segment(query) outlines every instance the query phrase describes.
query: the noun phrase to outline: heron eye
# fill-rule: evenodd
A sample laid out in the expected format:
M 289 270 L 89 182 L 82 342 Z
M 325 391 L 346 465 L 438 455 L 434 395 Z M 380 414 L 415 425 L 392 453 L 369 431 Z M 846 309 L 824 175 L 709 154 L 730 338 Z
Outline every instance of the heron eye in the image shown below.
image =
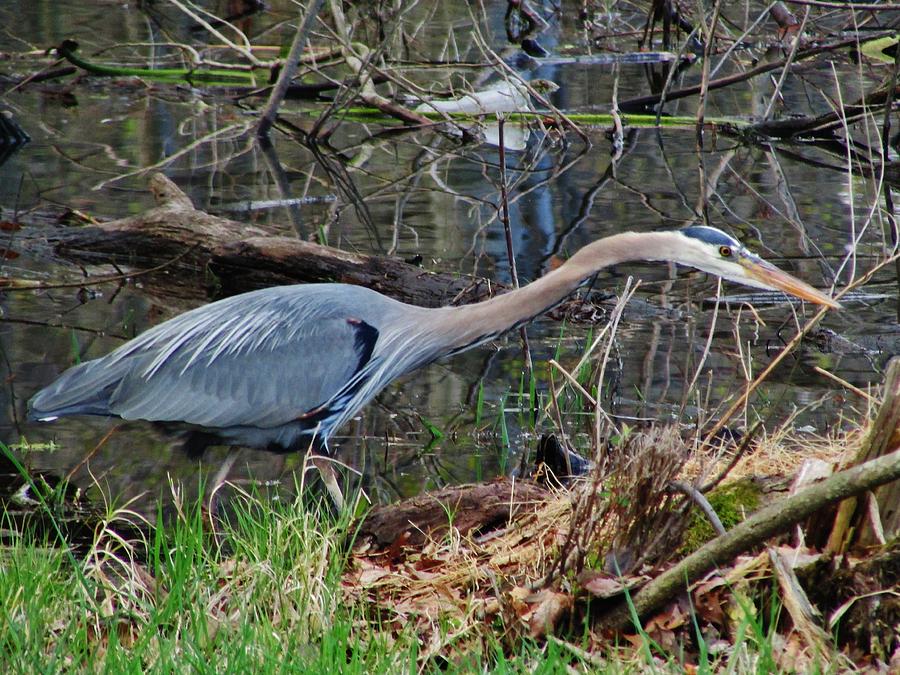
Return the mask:
M 723 258 L 727 258 L 731 257 L 733 253 L 731 247 L 723 245 L 719 247 L 719 253 Z

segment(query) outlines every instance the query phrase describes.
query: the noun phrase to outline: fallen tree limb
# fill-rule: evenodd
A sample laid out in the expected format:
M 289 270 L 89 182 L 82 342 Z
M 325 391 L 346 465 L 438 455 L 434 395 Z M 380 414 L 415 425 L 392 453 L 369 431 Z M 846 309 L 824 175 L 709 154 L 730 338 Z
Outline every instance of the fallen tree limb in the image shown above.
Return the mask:
M 366 286 L 398 300 L 425 307 L 476 302 L 510 289 L 485 279 L 430 271 L 393 257 L 361 255 L 289 237 L 271 236 L 261 229 L 195 209 L 189 197 L 161 173 L 152 175 L 149 183 L 159 206 L 132 217 L 78 227 L 42 228 L 39 236 L 24 240 L 25 248 L 50 249 L 54 255 L 82 264 L 114 264 L 141 270 L 143 284 L 158 287 L 160 293 L 194 299 L 225 296 L 274 285 L 331 281 Z M 547 314 L 552 318 L 593 324 L 605 320 L 606 309 L 572 298 Z M 173 275 L 201 278 L 202 282 L 172 284 Z M 38 291 L 41 287 L 7 280 L 7 289 L 26 286 Z M 157 272 L 147 273 L 148 268 L 160 268 Z M 82 285 L 89 285 L 92 279 L 86 278 Z
M 759 545 L 769 538 L 802 521 L 826 506 L 896 480 L 900 478 L 900 449 L 891 453 L 839 473 L 797 494 L 777 502 L 757 512 L 725 534 L 714 539 L 644 586 L 632 598 L 633 607 L 638 617 L 643 617 L 662 607 L 688 586 L 719 565 L 728 562 L 740 553 Z M 599 619 L 601 626 L 623 630 L 632 624 L 630 607 L 622 602 Z
M 32 241 L 31 246 L 48 245 L 56 255 L 84 264 L 113 264 L 142 269 L 170 263 L 163 271 L 160 284 L 172 286 L 172 273 L 210 276 L 217 295 L 230 295 L 267 286 L 296 283 L 334 281 L 366 286 L 403 301 L 427 307 L 485 299 L 504 286 L 493 286 L 487 281 L 428 271 L 395 258 L 361 255 L 289 237 L 272 237 L 260 229 L 195 209 L 188 196 L 163 174 L 153 174 L 149 183 L 159 206 L 138 215 L 94 225 L 43 232 L 40 243 Z M 201 284 L 190 284 L 187 291 L 205 297 L 208 289 Z
M 490 530 L 504 525 L 514 516 L 518 506 L 546 500 L 551 494 L 548 489 L 534 483 L 503 478 L 486 484 L 454 486 L 434 492 L 425 493 L 398 503 L 376 506 L 364 518 L 357 533 L 356 546 L 370 541 L 381 549 L 399 543 L 405 546 L 419 546 L 429 538 L 439 538 L 452 527 L 464 536 Z

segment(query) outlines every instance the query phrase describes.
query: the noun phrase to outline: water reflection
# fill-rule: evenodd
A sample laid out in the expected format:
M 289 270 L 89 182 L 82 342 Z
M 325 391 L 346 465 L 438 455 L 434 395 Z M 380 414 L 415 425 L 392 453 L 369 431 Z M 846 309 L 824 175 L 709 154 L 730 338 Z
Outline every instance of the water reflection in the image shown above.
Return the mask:
M 158 164 L 204 209 L 215 211 L 235 202 L 310 199 L 234 216 L 274 234 L 299 234 L 346 249 L 424 259 L 425 267 L 510 280 L 503 229 L 497 215 L 500 158 L 496 147 L 471 145 L 428 131 L 386 134 L 378 124 L 342 122 L 323 143 L 307 146 L 288 134 L 276 136 L 271 156 L 241 133 L 249 122 L 240 108 L 180 87 L 156 87 L 130 82 L 108 92 L 89 83 L 74 89 L 75 105 L 55 87 L 27 87 L 6 97 L 35 140 L 0 168 L 0 204 L 10 210 L 60 204 L 110 219 L 141 211 L 153 204 L 139 169 Z M 878 192 L 864 171 L 848 181 L 844 160 L 832 148 L 745 146 L 730 138 L 709 138 L 699 151 L 693 134 L 682 130 L 630 131 L 617 163 L 603 129 L 592 129 L 590 147 L 542 131 L 532 136 L 523 152 L 506 153 L 512 234 L 522 281 L 537 278 L 560 257 L 601 236 L 627 229 L 647 231 L 706 219 L 732 232 L 775 263 L 818 285 L 832 284 L 852 236 L 851 219 L 862 219 L 877 204 Z M 24 400 L 76 360 L 100 356 L 123 340 L 202 301 L 203 274 L 172 280 L 174 295 L 134 284 L 3 295 L 0 340 L 6 377 L 0 398 L 2 438 L 6 442 L 55 443 L 55 451 L 24 454 L 31 467 L 48 469 L 123 500 L 141 494 L 148 514 L 172 477 L 195 486 L 199 467 L 168 437 L 147 424 L 129 422 L 101 443 L 114 421 L 70 418 L 47 427 L 23 423 Z M 624 419 L 708 419 L 777 353 L 809 311 L 780 304 L 750 310 L 742 301 L 721 307 L 713 324 L 714 281 L 661 266 L 634 265 L 606 271 L 596 283 L 598 292 L 619 292 L 630 274 L 645 280 L 621 323 L 601 392 L 607 411 Z M 428 368 L 391 387 L 336 439 L 341 459 L 361 471 L 365 487 L 378 499 L 393 499 L 440 483 L 486 478 L 510 469 L 535 440 L 519 410 L 530 406 L 519 397 L 522 353 L 514 336 Z M 825 319 L 833 338 L 809 343 L 775 372 L 751 411 L 773 423 L 797 412 L 794 424 L 824 432 L 845 417 L 857 419 L 863 405 L 812 368 L 818 364 L 860 388 L 880 380 L 880 368 L 898 344 L 892 303 L 876 297 Z M 79 30 L 105 42 L 140 42 L 147 31 L 143 14 L 71 3 L 14 3 L 0 12 L 21 14 L 23 34 L 44 47 Z M 615 79 L 621 98 L 647 93 L 647 67 L 557 63 L 540 66 L 528 75 L 553 79 L 561 87 L 552 100 L 566 110 L 607 108 Z M 592 334 L 586 329 L 541 319 L 528 330 L 538 364 L 556 356 L 567 367 L 577 362 Z M 290 495 L 301 458 L 245 452 L 232 477 L 242 486 L 252 479 Z M 83 272 L 30 246 L 26 255 L 4 262 L 3 274 L 19 278 L 77 281 Z M 710 95 L 709 114 L 740 114 L 771 92 L 766 82 Z M 792 111 L 824 106 L 808 87 L 831 91 L 835 81 L 829 76 L 791 80 L 781 94 Z M 463 45 L 470 33 L 455 26 L 452 3 L 443 3 L 432 17 L 430 50 L 438 54 L 449 29 Z M 885 246 L 883 233 L 863 231 L 856 269 L 865 269 Z M 487 7 L 491 38 L 498 53 L 505 47 L 501 5 Z M 290 103 L 284 118 L 301 131 L 317 122 L 303 103 Z M 294 11 L 291 3 L 272 2 L 272 11 L 251 26 L 263 31 Z M 545 48 L 579 39 L 578 29 L 561 24 L 540 41 Z M 189 35 L 191 21 L 155 13 L 152 21 Z M 683 389 L 702 360 L 698 394 L 687 396 Z M 24 237 L 41 238 L 41 225 L 8 236 L 13 246 Z M 693 114 L 695 103 L 685 100 L 671 106 L 672 113 Z M 572 415 L 570 432 L 577 436 L 591 421 Z M 887 273 L 869 288 L 896 291 Z M 421 417 L 445 432 L 434 444 Z M 547 372 L 541 365 L 540 395 L 548 396 Z M 202 462 L 213 470 L 220 456 L 214 452 Z M 485 402 L 477 426 L 476 400 Z M 429 85 L 427 72 L 410 74 Z M 513 450 L 504 446 L 504 424 Z M 678 76 L 696 79 L 695 69 Z

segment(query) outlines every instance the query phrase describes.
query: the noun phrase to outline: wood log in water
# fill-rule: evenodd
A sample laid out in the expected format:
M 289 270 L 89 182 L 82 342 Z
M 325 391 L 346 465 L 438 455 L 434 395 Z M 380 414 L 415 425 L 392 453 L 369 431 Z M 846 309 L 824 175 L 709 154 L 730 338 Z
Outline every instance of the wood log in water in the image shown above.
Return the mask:
M 510 289 L 506 286 L 480 278 L 426 270 L 397 258 L 357 254 L 287 236 L 272 236 L 259 228 L 207 213 L 194 207 L 189 197 L 168 178 L 158 173 L 152 176 L 149 184 L 159 206 L 134 216 L 80 227 L 42 227 L 39 239 L 32 237 L 25 247 L 50 249 L 53 255 L 81 264 L 113 264 L 135 270 L 162 269 L 141 278 L 159 294 L 198 298 L 226 296 L 274 285 L 330 281 L 365 286 L 402 301 L 424 307 L 477 302 Z M 572 298 L 548 313 L 548 317 L 586 324 L 605 320 L 608 314 L 605 307 Z M 200 278 L 203 283 L 174 284 L 173 277 Z
M 502 286 L 492 286 L 486 282 L 445 273 L 434 273 L 392 257 L 361 255 L 289 237 L 271 236 L 261 229 L 196 209 L 186 194 L 162 174 L 154 174 L 149 183 L 159 206 L 137 215 L 83 227 L 56 228 L 42 232 L 42 240 L 56 255 L 81 264 L 112 264 L 145 270 L 173 261 L 161 271 L 163 283 L 172 284 L 172 274 L 209 274 L 210 285 L 216 286 L 217 294 L 230 295 L 267 286 L 306 282 L 333 281 L 367 286 L 406 302 L 431 307 L 462 300 L 470 302 L 486 298 Z

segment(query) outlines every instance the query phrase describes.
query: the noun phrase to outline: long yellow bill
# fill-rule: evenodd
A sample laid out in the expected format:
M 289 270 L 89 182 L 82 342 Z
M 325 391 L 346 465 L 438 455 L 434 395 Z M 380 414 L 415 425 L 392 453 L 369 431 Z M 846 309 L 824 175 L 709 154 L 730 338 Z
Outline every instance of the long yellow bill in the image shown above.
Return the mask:
M 756 257 L 742 256 L 739 261 L 744 268 L 748 276 L 766 286 L 808 301 L 835 309 L 840 309 L 841 305 L 836 301 L 810 285 L 791 275 L 764 260 Z

